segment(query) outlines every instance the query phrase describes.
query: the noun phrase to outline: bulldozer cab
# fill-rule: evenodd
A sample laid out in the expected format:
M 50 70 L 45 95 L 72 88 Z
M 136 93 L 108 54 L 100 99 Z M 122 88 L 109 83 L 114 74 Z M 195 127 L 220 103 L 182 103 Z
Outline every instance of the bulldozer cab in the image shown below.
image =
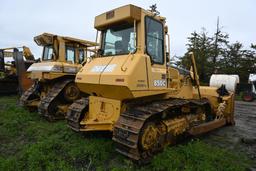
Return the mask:
M 121 7 L 100 15 L 95 18 L 95 28 L 101 32 L 101 46 L 100 55 L 104 57 L 110 56 L 127 55 L 131 54 L 142 53 L 149 56 L 151 61 L 151 65 L 155 67 L 160 67 L 166 65 L 165 54 L 165 36 L 167 32 L 165 34 L 165 18 L 158 16 L 156 11 L 147 11 L 135 6 L 131 5 L 126 5 L 128 6 Z
M 88 53 L 90 53 L 90 47 L 96 46 L 96 43 L 87 41 L 86 40 L 82 40 L 69 37 L 58 36 L 53 34 L 47 33 L 42 33 L 44 34 L 35 37 L 34 40 L 39 46 L 43 46 L 42 61 L 53 61 L 64 62 L 72 64 L 82 64 L 86 59 L 88 57 Z

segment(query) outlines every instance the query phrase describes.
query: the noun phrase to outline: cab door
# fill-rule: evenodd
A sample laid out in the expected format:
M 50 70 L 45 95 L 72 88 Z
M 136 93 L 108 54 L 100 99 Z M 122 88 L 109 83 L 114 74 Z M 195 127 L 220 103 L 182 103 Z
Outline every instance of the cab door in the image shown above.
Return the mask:
M 146 54 L 149 56 L 150 60 L 147 60 L 148 73 L 149 87 L 150 90 L 160 90 L 165 89 L 167 88 L 166 71 L 165 51 L 164 44 L 164 28 L 163 23 L 151 17 L 147 16 L 145 18 L 145 36 Z
M 78 64 L 77 57 L 78 59 L 78 55 L 77 51 L 78 49 L 73 45 L 66 45 L 65 48 L 65 62 L 63 64 L 63 70 L 65 73 L 72 74 L 76 74 L 82 66 L 83 65 Z

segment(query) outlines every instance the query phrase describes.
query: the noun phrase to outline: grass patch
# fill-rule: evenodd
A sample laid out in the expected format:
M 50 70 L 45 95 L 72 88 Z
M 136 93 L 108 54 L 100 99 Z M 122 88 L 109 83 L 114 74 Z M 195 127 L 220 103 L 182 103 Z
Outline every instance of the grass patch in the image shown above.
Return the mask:
M 243 93 L 242 92 L 240 93 L 235 95 L 235 100 L 238 101 L 243 101 L 242 97 Z
M 242 154 L 233 153 L 227 150 L 216 147 L 197 140 L 184 144 L 166 148 L 163 152 L 155 156 L 151 163 L 148 165 L 140 167 L 121 155 L 115 152 L 113 143 L 110 135 L 106 135 L 106 133 L 88 134 L 75 133 L 67 127 L 65 121 L 50 123 L 39 117 L 37 113 L 31 113 L 21 108 L 16 106 L 17 97 L 0 97 L 0 170 L 233 170 L 245 170 L 250 167 L 250 162 L 247 157 Z

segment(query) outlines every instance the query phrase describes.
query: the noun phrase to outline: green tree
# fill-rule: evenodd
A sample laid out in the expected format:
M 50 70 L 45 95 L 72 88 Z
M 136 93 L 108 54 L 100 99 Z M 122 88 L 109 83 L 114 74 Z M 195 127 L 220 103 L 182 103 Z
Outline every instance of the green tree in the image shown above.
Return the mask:
M 195 59 L 197 62 L 197 64 L 199 76 L 203 81 L 207 80 L 207 74 L 209 70 L 208 60 L 211 52 L 210 47 L 211 49 L 210 43 L 211 45 L 212 39 L 207 34 L 207 33 L 204 28 L 202 30 L 199 34 L 196 32 L 191 33 L 191 35 L 189 38 L 188 36 L 187 52 L 181 63 L 184 67 L 185 65 L 187 69 L 191 65 L 190 63 L 190 59 L 188 55 L 190 51 L 194 52 Z
M 255 64 L 256 64 L 255 51 L 253 50 L 249 50 L 243 49 L 243 47 L 242 43 L 238 42 L 228 45 L 223 59 L 220 60 L 221 65 L 220 69 L 220 73 L 227 74 L 235 74 L 239 75 L 240 79 L 240 82 L 244 82 L 244 83 L 248 81 L 248 78 L 249 74 L 255 72 L 256 67 Z
M 188 69 L 191 65 L 189 55 L 188 57 L 189 52 L 194 52 L 195 58 L 197 63 L 198 71 L 199 76 L 201 81 L 208 84 L 210 76 L 214 73 L 221 74 L 236 74 L 240 76 L 241 82 L 247 82 L 249 73 L 256 73 L 256 45 L 251 43 L 251 49 L 244 49 L 242 43 L 238 42 L 231 44 L 229 42 L 229 35 L 223 32 L 218 28 L 216 32 L 212 36 L 208 36 L 207 31 L 203 28 L 199 34 L 195 31 L 188 37 L 187 51 L 183 57 L 176 63 L 180 66 Z
M 218 71 L 221 65 L 221 59 L 223 59 L 226 53 L 226 49 L 228 45 L 229 41 L 228 42 L 229 36 L 228 34 L 223 32 L 219 29 L 216 29 L 218 30 L 214 33 L 213 40 L 214 38 L 214 43 L 212 43 L 213 49 L 212 47 L 213 53 L 212 51 L 213 56 L 211 60 L 212 64 L 212 67 L 211 74 L 220 72 Z
M 215 72 L 218 67 L 220 58 L 224 55 L 225 51 L 225 48 L 228 42 L 228 34 L 224 33 L 220 30 L 217 31 L 214 35 L 215 36 L 208 36 L 208 35 L 207 31 L 203 28 L 199 34 L 195 30 L 188 39 L 188 43 L 186 44 L 187 48 L 187 51 L 184 56 L 181 60 L 180 65 L 187 68 L 190 66 L 190 61 L 188 55 L 189 52 L 194 52 L 195 57 L 197 64 L 199 76 L 201 81 L 205 82 L 209 82 L 208 81 L 211 75 Z
M 227 45 L 227 49 L 226 49 L 224 57 L 220 60 L 220 64 L 222 64 L 220 68 L 220 73 L 231 74 L 239 74 L 241 67 L 242 67 L 240 62 L 243 55 L 242 46 L 243 45 L 239 42 L 236 42 L 236 43 L 229 45 Z
M 256 44 L 251 44 L 251 48 L 254 50 L 256 50 Z

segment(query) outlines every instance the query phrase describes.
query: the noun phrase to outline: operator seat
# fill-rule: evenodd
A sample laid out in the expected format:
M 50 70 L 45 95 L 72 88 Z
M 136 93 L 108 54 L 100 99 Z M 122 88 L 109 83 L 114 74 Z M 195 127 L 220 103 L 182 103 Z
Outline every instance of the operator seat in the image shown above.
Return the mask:
M 124 54 L 126 52 L 123 46 L 122 41 L 116 41 L 115 44 L 115 54 Z

